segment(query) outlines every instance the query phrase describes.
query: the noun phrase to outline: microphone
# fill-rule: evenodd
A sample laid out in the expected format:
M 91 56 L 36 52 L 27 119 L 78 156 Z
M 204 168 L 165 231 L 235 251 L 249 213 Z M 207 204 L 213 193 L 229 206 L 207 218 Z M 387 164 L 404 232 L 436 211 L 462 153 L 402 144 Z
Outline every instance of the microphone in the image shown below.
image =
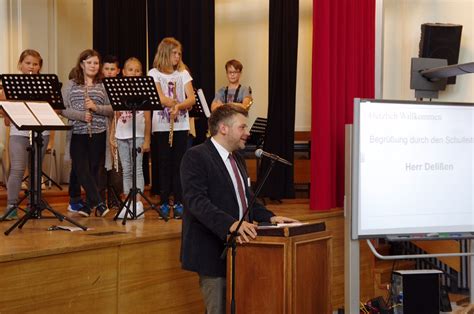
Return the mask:
M 255 156 L 258 158 L 262 158 L 262 156 L 264 156 L 278 162 L 282 163 L 286 165 L 290 166 L 294 165 L 292 163 L 282 158 L 277 155 L 266 152 L 261 149 L 257 149 L 255 152 Z

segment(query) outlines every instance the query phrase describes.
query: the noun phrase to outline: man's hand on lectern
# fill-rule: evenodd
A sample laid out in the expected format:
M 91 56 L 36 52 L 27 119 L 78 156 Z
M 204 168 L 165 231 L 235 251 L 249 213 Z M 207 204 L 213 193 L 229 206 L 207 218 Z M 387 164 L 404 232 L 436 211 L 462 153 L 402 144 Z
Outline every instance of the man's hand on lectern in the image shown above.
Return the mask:
M 282 223 L 287 223 L 298 222 L 300 221 L 291 218 L 280 216 L 273 216 L 272 218 L 271 216 L 270 222 L 275 224 Z
M 237 241 L 241 244 L 244 242 L 248 242 L 252 239 L 255 239 L 257 235 L 257 226 L 251 223 L 244 221 L 243 222 L 239 229 L 238 234 L 241 236 L 237 237 Z M 235 221 L 231 226 L 229 230 L 232 234 L 235 231 L 239 223 L 239 221 Z M 242 240 L 243 237 L 243 242 Z

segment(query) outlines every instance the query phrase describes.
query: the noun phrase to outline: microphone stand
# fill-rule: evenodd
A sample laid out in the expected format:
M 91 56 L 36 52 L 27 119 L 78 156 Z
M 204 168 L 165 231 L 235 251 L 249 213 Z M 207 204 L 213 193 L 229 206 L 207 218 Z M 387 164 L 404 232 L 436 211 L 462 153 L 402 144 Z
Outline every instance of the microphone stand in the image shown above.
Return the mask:
M 226 259 L 227 254 L 229 247 L 232 249 L 231 254 L 232 254 L 231 269 L 231 314 L 235 314 L 236 309 L 235 304 L 235 269 L 236 251 L 237 245 L 236 240 L 239 235 L 238 231 L 240 228 L 245 218 L 255 203 L 259 194 L 275 164 L 276 160 L 270 159 L 270 164 L 265 173 L 263 178 L 257 188 L 247 207 L 240 220 L 235 231 L 231 233 L 225 245 L 225 247 L 220 257 L 222 259 Z

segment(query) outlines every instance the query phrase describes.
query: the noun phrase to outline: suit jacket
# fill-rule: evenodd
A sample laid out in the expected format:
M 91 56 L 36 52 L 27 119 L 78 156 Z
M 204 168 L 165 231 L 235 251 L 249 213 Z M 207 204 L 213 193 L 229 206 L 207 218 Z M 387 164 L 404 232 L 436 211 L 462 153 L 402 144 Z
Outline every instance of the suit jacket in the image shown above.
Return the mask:
M 188 150 L 183 157 L 180 169 L 184 208 L 182 230 L 181 257 L 182 268 L 207 276 L 226 277 L 226 261 L 219 258 L 223 251 L 229 229 L 233 223 L 239 219 L 239 208 L 236 194 L 229 174 L 223 161 L 213 143 L 209 140 Z M 251 218 L 256 221 L 269 221 L 274 214 L 257 201 L 251 210 Z M 244 160 L 240 154 L 234 153 L 235 160 L 246 184 L 248 177 Z M 253 195 L 249 188 L 245 183 L 248 203 Z

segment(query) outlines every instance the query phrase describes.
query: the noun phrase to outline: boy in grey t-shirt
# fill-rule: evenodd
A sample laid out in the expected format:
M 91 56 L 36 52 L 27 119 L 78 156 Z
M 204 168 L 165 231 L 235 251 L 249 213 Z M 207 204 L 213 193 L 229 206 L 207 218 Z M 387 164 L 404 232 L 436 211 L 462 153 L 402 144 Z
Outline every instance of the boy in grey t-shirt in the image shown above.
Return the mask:
M 225 66 L 228 81 L 228 85 L 219 89 L 216 93 L 215 97 L 211 105 L 211 110 L 214 111 L 217 107 L 221 106 L 226 103 L 232 103 L 242 107 L 246 110 L 248 110 L 252 104 L 252 92 L 250 87 L 244 86 L 240 84 L 240 77 L 243 67 L 241 63 L 237 60 L 232 59 L 228 61 Z

